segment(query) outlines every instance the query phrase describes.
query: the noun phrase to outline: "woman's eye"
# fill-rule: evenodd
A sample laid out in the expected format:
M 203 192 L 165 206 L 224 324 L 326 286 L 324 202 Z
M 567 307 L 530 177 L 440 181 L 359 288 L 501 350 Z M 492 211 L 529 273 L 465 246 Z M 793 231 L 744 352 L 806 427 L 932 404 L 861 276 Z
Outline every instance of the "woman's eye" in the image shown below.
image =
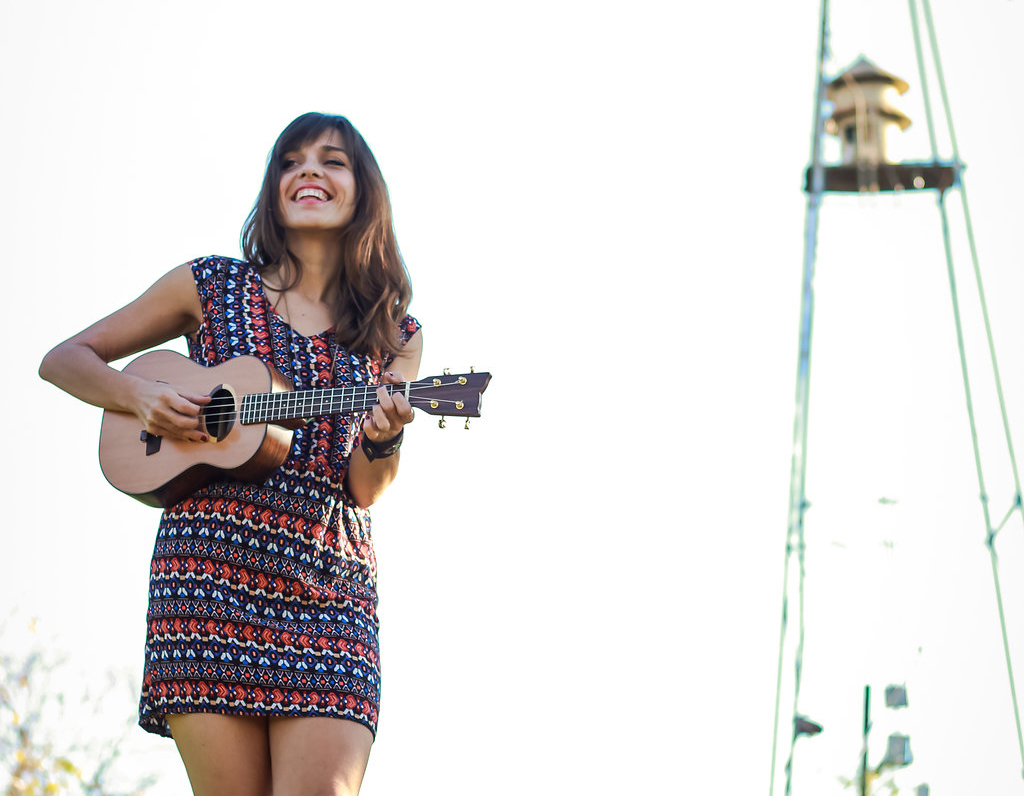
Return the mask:
M 287 169 L 292 167 L 298 162 L 291 158 L 285 158 L 281 163 L 281 169 Z
M 343 167 L 348 165 L 343 161 L 335 159 L 332 159 L 325 162 L 329 165 L 333 165 Z

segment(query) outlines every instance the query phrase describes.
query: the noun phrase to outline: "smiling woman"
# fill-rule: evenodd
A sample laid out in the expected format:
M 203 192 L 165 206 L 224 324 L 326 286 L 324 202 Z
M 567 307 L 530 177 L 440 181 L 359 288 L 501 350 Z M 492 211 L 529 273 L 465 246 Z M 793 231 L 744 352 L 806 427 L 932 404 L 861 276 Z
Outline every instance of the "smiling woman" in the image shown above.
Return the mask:
M 146 731 L 174 737 L 196 794 L 357 794 L 377 724 L 380 689 L 375 561 L 368 508 L 396 477 L 404 425 L 414 417 L 406 397 L 381 387 L 370 413 L 321 417 L 296 431 L 286 462 L 258 484 L 227 477 L 204 486 L 163 511 L 151 567 L 145 671 L 139 721 Z M 294 389 L 398 383 L 416 378 L 421 350 L 419 323 L 406 313 L 412 291 L 395 239 L 387 190 L 376 161 L 360 135 L 344 117 L 306 113 L 287 127 L 271 151 L 260 195 L 242 230 L 244 260 L 205 256 L 170 271 L 138 299 L 51 350 L 41 365 L 40 375 L 84 401 L 137 418 L 143 440 L 165 437 L 203 445 L 220 444 L 205 426 L 202 410 L 210 396 L 109 368 L 109 362 L 185 334 L 191 359 L 210 367 L 247 354 L 262 359 Z
M 256 266 L 269 284 L 275 298 L 304 279 L 302 270 L 308 259 L 325 257 L 339 263 L 341 271 L 333 297 L 332 315 L 336 335 L 349 346 L 384 352 L 394 352 L 394 331 L 411 299 L 411 289 L 394 234 L 391 207 L 387 188 L 375 158 L 359 132 L 343 117 L 323 117 L 317 113 L 300 116 L 281 134 L 270 155 L 259 197 L 242 231 L 242 249 L 247 261 Z M 314 199 L 299 202 L 298 191 L 303 188 L 324 193 L 328 200 L 317 206 Z M 323 118 L 335 119 L 334 123 L 324 126 Z M 290 224 L 298 234 L 287 235 Z
M 337 131 L 329 130 L 321 134 L 320 138 L 296 151 L 287 153 L 282 160 L 279 205 L 282 225 L 288 229 L 341 229 L 350 222 L 355 210 L 356 188 L 347 153 Z M 320 175 L 318 179 L 313 179 L 312 174 Z

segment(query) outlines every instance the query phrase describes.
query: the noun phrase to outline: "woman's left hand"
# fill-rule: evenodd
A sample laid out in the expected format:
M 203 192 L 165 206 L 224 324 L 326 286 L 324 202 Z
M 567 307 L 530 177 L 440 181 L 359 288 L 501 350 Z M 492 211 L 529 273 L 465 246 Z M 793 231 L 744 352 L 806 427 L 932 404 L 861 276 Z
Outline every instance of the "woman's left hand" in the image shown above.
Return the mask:
M 349 494 L 359 508 L 367 508 L 375 503 L 395 478 L 399 465 L 399 455 L 393 455 L 369 461 L 361 447 L 357 446 L 352 453 L 345 482 Z M 413 411 L 401 388 L 390 395 L 384 386 L 377 389 L 377 403 L 367 415 L 362 425 L 362 431 L 366 439 L 385 446 L 401 432 L 404 426 L 413 420 Z M 422 346 L 422 332 L 417 330 L 390 364 L 391 370 L 382 375 L 381 385 L 404 384 L 405 373 L 414 381 L 419 368 Z
M 386 442 L 397 436 L 405 425 L 414 420 L 414 412 L 404 394 L 398 391 L 391 393 L 382 386 L 377 389 L 378 402 L 367 416 L 363 424 L 363 434 L 373 442 Z M 383 374 L 382 380 L 383 384 L 400 384 L 406 382 L 401 373 L 388 371 Z

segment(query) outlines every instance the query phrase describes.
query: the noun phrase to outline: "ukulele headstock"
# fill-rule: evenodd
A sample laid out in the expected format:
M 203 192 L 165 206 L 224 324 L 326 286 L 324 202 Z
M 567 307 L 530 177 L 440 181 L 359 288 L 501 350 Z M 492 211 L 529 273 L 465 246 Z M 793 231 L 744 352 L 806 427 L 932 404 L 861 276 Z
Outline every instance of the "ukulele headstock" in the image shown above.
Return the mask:
M 460 374 L 450 374 L 446 368 L 442 375 L 425 378 L 410 383 L 408 399 L 413 407 L 433 415 L 442 415 L 442 428 L 444 416 L 467 417 L 467 426 L 469 417 L 479 417 L 482 401 L 481 397 L 491 378 L 491 374 L 471 372 Z M 395 385 L 400 390 L 402 385 Z

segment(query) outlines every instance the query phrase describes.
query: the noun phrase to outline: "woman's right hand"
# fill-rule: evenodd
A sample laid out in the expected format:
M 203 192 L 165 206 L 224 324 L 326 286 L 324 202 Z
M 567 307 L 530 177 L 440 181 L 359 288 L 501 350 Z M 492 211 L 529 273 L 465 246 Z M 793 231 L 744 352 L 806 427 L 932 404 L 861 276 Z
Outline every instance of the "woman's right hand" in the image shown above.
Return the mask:
M 152 435 L 195 442 L 208 442 L 209 438 L 200 415 L 202 407 L 210 402 L 210 396 L 191 393 L 168 383 L 139 379 L 132 391 L 133 411 L 141 423 L 143 429 Z

